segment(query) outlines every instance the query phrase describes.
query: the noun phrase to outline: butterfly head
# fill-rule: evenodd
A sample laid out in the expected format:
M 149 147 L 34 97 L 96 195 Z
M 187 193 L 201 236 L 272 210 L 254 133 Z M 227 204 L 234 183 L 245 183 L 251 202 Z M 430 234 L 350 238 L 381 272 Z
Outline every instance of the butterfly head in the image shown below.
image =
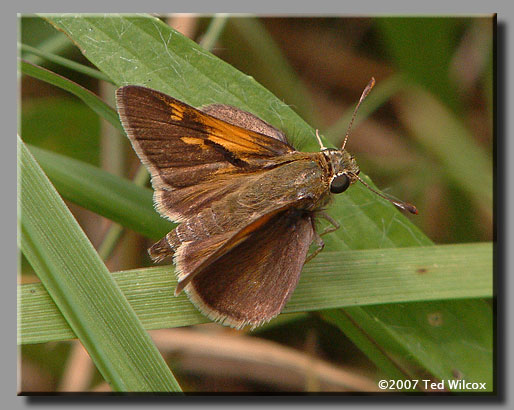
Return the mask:
M 397 200 L 389 197 L 375 190 L 362 179 L 358 175 L 360 171 L 353 156 L 344 150 L 348 140 L 350 131 L 356 116 L 357 110 L 362 102 L 372 89 L 375 83 L 374 77 L 370 81 L 366 86 L 355 108 L 344 139 L 341 149 L 331 149 L 324 146 L 317 129 L 316 132 L 316 137 L 320 146 L 321 150 L 329 165 L 331 170 L 330 192 L 335 194 L 344 192 L 347 188 L 358 180 L 370 190 L 376 194 L 392 203 L 399 208 L 417 215 L 418 212 L 415 206 L 407 202 Z
M 322 152 L 328 163 L 331 171 L 330 192 L 335 194 L 344 192 L 351 184 L 355 183 L 358 179 L 357 175 L 358 175 L 360 171 L 355 159 L 351 154 L 344 150 L 325 148 Z

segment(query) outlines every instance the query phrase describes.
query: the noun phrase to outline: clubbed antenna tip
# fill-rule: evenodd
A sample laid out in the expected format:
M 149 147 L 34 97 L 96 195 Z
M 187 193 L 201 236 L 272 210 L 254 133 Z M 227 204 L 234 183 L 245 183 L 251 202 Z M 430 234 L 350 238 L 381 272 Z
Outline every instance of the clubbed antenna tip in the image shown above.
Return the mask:
M 407 211 L 413 214 L 418 214 L 418 211 L 416 207 L 412 204 L 404 201 L 400 201 L 392 198 L 374 189 L 369 185 L 362 179 L 357 175 L 353 175 L 364 185 L 371 191 L 390 202 L 400 209 Z

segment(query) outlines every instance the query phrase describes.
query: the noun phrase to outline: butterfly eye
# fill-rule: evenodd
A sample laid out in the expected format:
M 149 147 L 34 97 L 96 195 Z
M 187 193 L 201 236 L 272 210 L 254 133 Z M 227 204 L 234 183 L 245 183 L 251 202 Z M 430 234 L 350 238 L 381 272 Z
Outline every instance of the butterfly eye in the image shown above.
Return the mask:
M 332 183 L 331 181 L 330 191 L 335 194 L 344 192 L 349 186 L 350 184 L 350 180 L 348 176 L 344 174 L 342 174 L 333 178 Z

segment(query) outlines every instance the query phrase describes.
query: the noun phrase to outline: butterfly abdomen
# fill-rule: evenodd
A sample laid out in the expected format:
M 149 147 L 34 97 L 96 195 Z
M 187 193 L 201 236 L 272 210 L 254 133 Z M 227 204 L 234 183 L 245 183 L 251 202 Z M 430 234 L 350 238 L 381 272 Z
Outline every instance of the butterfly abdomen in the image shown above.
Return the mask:
M 159 262 L 165 259 L 174 255 L 180 243 L 176 235 L 171 235 L 175 232 L 172 231 L 159 241 L 153 245 L 147 250 L 151 258 L 155 262 Z M 170 236 L 171 241 L 168 239 Z M 171 237 L 174 236 L 174 238 Z
M 176 253 L 178 249 L 184 242 L 201 241 L 213 236 L 219 235 L 224 232 L 223 222 L 218 220 L 215 214 L 211 208 L 207 208 L 200 212 L 197 216 L 193 217 L 177 226 L 174 230 L 170 232 L 163 238 L 148 249 L 149 254 L 154 262 L 160 262 L 166 258 L 171 257 Z
M 149 255 L 154 262 L 159 262 L 167 258 L 172 256 L 174 254 L 174 250 L 170 247 L 166 240 L 166 236 L 158 242 L 151 246 L 148 250 Z

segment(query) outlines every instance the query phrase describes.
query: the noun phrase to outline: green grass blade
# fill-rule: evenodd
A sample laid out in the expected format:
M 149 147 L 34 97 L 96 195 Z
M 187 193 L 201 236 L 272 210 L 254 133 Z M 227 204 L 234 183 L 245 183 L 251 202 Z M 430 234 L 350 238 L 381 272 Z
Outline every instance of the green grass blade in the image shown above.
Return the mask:
M 88 164 L 68 157 L 35 147 L 29 146 L 30 150 L 61 195 L 68 200 L 123 225 L 150 238 L 159 239 L 171 230 L 174 225 L 161 217 L 154 209 L 151 190 L 137 185 L 128 180 L 121 178 Z
M 109 227 L 101 243 L 98 247 L 98 254 L 103 260 L 107 260 L 111 255 L 115 248 L 121 238 L 124 231 L 124 227 L 118 224 L 114 224 Z M 132 181 L 135 185 L 143 187 L 149 180 L 150 176 L 146 168 L 142 165 L 140 165 L 137 172 Z
M 22 52 L 29 53 L 43 58 L 48 61 L 55 63 L 67 68 L 71 69 L 102 81 L 113 82 L 105 74 L 95 69 L 76 62 L 44 50 L 40 50 L 34 47 L 30 46 L 26 44 L 22 44 L 18 43 L 19 50 Z
M 18 138 L 20 175 L 20 208 L 19 221 L 21 229 L 21 248 L 67 322 L 87 350 L 98 369 L 115 391 L 180 391 L 179 387 L 169 369 L 105 266 L 69 211 L 24 144 Z M 26 304 L 21 297 L 20 308 Z
M 56 86 L 73 94 L 79 98 L 94 111 L 111 123 L 114 127 L 123 132 L 124 132 L 117 113 L 114 109 L 105 103 L 97 96 L 90 91 L 75 83 L 49 70 L 30 63 L 26 61 L 20 60 L 20 68 L 23 73 Z
M 205 50 L 211 51 L 215 45 L 224 29 L 228 19 L 228 15 L 224 13 L 219 13 L 213 16 L 207 29 L 200 43 L 200 44 Z
M 298 287 L 283 312 L 287 313 L 322 310 L 331 308 L 383 304 L 395 302 L 408 302 L 464 298 L 490 297 L 492 293 L 491 268 L 492 264 L 492 245 L 488 243 L 481 244 L 449 245 L 378 250 L 365 250 L 322 253 L 306 265 Z M 185 295 L 173 297 L 176 280 L 170 265 L 152 268 L 113 273 L 116 281 L 147 329 L 182 326 L 208 322 L 188 301 Z M 20 295 L 24 295 L 24 303 L 20 312 L 20 343 L 32 343 L 59 340 L 73 337 L 64 321 L 60 319 L 60 314 L 39 284 L 28 284 L 20 287 Z
M 65 34 L 59 31 L 51 30 L 51 26 L 36 16 L 21 16 L 19 40 L 24 43 L 37 48 L 41 51 L 59 55 L 68 55 L 69 51 L 73 49 L 73 44 Z M 45 58 L 31 54 L 22 57 L 27 61 L 33 64 L 40 65 L 45 65 Z

